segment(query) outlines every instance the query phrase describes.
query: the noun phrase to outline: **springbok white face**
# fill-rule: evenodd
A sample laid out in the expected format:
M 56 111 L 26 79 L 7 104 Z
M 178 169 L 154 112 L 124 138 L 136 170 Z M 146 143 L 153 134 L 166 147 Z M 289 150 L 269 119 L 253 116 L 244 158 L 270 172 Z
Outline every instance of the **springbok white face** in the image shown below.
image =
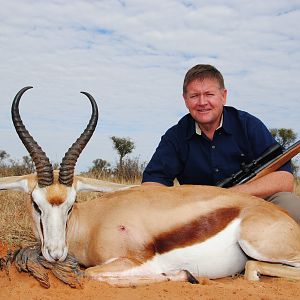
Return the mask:
M 17 188 L 31 193 L 33 210 L 33 217 L 36 229 L 41 241 L 43 255 L 49 261 L 59 260 L 62 261 L 66 258 L 68 250 L 66 242 L 66 228 L 69 215 L 76 198 L 76 191 L 74 187 L 74 171 L 76 162 L 79 156 L 91 137 L 96 127 L 98 119 L 98 110 L 97 105 L 93 97 L 89 94 L 85 92 L 81 92 L 89 98 L 92 108 L 92 113 L 87 127 L 73 145 L 69 148 L 64 157 L 60 166 L 59 172 L 53 171 L 53 167 L 45 153 L 29 133 L 22 121 L 19 112 L 19 102 L 24 92 L 33 87 L 25 87 L 18 92 L 13 101 L 11 110 L 12 114 L 12 119 L 16 130 L 21 140 L 28 151 L 35 165 L 37 174 L 30 179 L 24 176 L 16 182 L 6 183 L 1 188 Z M 84 190 L 84 184 L 80 187 Z
M 58 183 L 48 187 L 41 188 L 38 186 L 32 191 L 32 204 L 33 208 L 32 211 L 34 223 L 41 242 L 41 251 L 46 260 L 51 261 L 62 261 L 66 258 L 68 251 L 66 240 L 66 230 L 67 222 L 76 198 L 76 192 L 73 186 L 69 187 L 65 187 Z

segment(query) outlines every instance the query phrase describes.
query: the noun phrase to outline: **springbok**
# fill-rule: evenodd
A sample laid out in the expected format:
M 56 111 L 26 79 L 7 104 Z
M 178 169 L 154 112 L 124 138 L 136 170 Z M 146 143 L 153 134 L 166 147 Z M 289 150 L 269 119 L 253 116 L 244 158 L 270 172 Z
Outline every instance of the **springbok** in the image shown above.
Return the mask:
M 31 87 L 26 87 L 19 91 L 12 104 L 12 117 L 15 129 L 36 165 L 36 174 L 0 178 L 0 189 L 16 189 L 30 194 L 32 215 L 34 221 L 36 237 L 40 240 L 42 253 L 47 261 L 62 261 L 66 258 L 68 251 L 78 259 L 79 263 L 86 267 L 85 276 L 119 286 L 124 286 L 171 280 L 185 280 L 196 283 L 194 276 L 204 276 L 210 278 L 218 278 L 240 273 L 246 266 L 245 277 L 251 280 L 259 280 L 259 274 L 295 278 L 300 278 L 300 230 L 298 224 L 282 210 L 274 205 L 263 200 L 246 194 L 236 193 L 221 188 L 205 186 L 179 186 L 175 187 L 141 186 L 126 189 L 126 186 L 75 176 L 74 170 L 77 159 L 92 135 L 97 124 L 98 112 L 96 103 L 92 96 L 83 92 L 92 104 L 92 115 L 86 128 L 78 139 L 69 149 L 62 160 L 59 172 L 54 171 L 48 158 L 26 129 L 19 115 L 19 102 L 24 92 Z M 83 190 L 102 191 L 112 191 L 116 189 L 124 189 L 104 194 L 102 197 L 83 203 L 76 203 L 76 193 Z M 249 257 L 256 260 L 247 261 Z

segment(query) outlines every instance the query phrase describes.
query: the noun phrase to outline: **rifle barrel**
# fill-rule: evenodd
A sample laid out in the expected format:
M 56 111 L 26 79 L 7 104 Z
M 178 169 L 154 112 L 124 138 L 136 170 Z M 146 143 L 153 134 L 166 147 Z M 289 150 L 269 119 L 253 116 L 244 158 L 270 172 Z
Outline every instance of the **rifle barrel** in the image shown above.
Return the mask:
M 281 145 L 277 143 L 272 145 L 259 157 L 243 167 L 243 169 L 234 174 L 229 177 L 222 180 L 217 183 L 216 186 L 221 187 L 225 187 L 225 188 L 233 186 L 240 183 L 242 181 L 247 178 L 252 178 L 256 174 L 252 175 L 254 171 L 254 170 L 281 154 L 282 154 L 282 150 Z

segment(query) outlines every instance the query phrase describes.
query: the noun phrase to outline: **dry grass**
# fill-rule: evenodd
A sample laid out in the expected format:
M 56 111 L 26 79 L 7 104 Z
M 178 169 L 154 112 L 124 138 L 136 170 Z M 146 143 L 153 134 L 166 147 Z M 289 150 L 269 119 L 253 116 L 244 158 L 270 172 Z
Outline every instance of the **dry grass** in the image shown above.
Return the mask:
M 32 230 L 31 221 L 28 211 L 27 206 L 29 196 L 21 192 L 11 191 L 0 191 L 0 241 L 1 241 L 10 245 L 23 246 L 30 244 L 34 241 L 34 235 Z
M 7 243 L 11 245 L 22 246 L 26 246 L 34 242 L 34 237 L 31 225 L 31 220 L 27 206 L 29 200 L 29 196 L 21 192 L 9 191 L 0 191 L 0 242 Z M 97 197 L 102 193 L 90 193 L 79 193 L 77 201 L 79 202 L 88 201 Z M 295 191 L 300 197 L 300 179 L 298 178 L 295 182 Z

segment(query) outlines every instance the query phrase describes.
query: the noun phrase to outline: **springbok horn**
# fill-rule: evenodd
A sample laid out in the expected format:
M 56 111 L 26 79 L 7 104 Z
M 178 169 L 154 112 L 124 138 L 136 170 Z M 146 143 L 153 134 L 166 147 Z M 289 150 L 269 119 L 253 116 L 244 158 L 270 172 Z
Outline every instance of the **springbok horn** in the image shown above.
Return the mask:
M 53 168 L 48 158 L 41 148 L 29 133 L 25 127 L 21 119 L 19 112 L 19 102 L 22 96 L 25 91 L 33 87 L 25 87 L 18 92 L 13 101 L 11 109 L 12 118 L 15 129 L 21 140 L 31 157 L 35 165 L 38 179 L 38 183 L 40 187 L 48 186 L 53 183 Z
M 73 182 L 74 173 L 75 165 L 80 154 L 85 147 L 92 135 L 96 127 L 98 119 L 98 109 L 97 104 L 93 97 L 89 93 L 85 92 L 80 92 L 87 96 L 91 103 L 92 107 L 92 114 L 88 124 L 86 128 L 80 136 L 73 145 L 69 148 L 64 157 L 60 166 L 59 175 L 59 182 L 64 185 L 71 186 Z

